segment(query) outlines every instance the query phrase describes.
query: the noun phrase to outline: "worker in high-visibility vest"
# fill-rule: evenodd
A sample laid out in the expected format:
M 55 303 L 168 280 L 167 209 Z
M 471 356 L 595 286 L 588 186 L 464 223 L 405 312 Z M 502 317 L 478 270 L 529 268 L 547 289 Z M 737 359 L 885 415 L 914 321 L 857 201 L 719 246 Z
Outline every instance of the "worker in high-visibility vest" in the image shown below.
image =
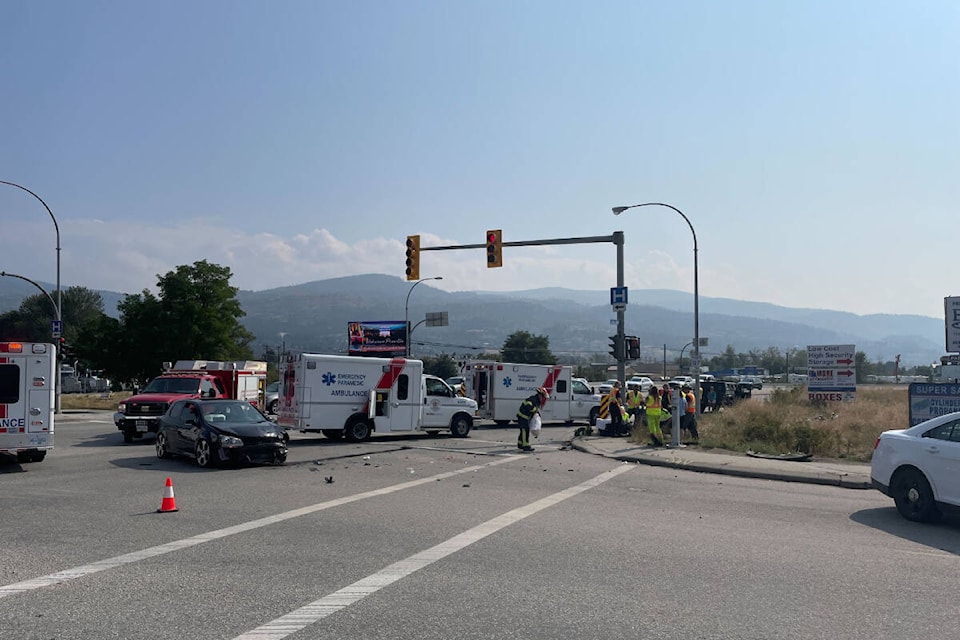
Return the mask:
M 622 407 L 620 397 L 620 382 L 616 381 L 606 399 L 609 412 L 609 416 L 611 421 L 608 430 L 609 435 L 616 436 L 627 435 L 623 422 L 622 411 Z
M 663 434 L 660 427 L 661 407 L 661 400 L 659 391 L 655 386 L 650 389 L 646 402 L 646 414 L 648 429 L 652 446 L 658 447 L 663 445 Z
M 529 423 L 533 416 L 538 413 L 547 400 L 548 394 L 545 388 L 539 387 L 535 393 L 527 398 L 522 402 L 517 414 L 517 420 L 519 427 L 518 441 L 517 445 L 520 450 L 526 452 L 534 451 L 529 442 L 530 427 Z
M 691 385 L 684 385 L 682 389 L 685 401 L 685 411 L 681 418 L 680 430 L 687 430 L 695 441 L 699 439 L 696 417 L 696 400 Z
M 638 385 L 628 390 L 626 399 L 626 403 L 628 414 L 633 417 L 633 425 L 638 428 L 641 426 L 641 420 L 645 419 L 644 412 L 645 404 L 640 386 Z

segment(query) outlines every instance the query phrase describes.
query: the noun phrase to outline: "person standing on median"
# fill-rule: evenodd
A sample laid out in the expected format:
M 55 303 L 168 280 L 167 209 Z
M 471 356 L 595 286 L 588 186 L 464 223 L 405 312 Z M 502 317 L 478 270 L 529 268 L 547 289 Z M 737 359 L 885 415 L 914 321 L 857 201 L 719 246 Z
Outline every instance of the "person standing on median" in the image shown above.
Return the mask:
M 695 396 L 690 385 L 683 385 L 682 389 L 685 406 L 684 412 L 681 416 L 681 434 L 685 429 L 697 443 L 699 439 L 696 416 Z
M 533 449 L 529 442 L 530 426 L 530 421 L 534 415 L 540 413 L 540 409 L 545 403 L 548 395 L 545 388 L 539 387 L 535 393 L 527 398 L 523 401 L 517 414 L 517 421 L 519 425 L 519 432 L 517 446 L 521 451 L 532 452 Z
M 663 435 L 660 426 L 661 403 L 659 390 L 654 385 L 650 390 L 646 403 L 646 416 L 651 445 L 656 447 L 663 446 Z
M 644 403 L 641 387 L 637 385 L 632 388 L 628 388 L 626 402 L 628 414 L 633 417 L 633 424 L 636 428 L 640 428 L 643 411 Z
M 611 422 L 607 429 L 610 436 L 618 436 L 625 435 L 624 431 L 622 413 L 623 413 L 620 396 L 620 381 L 614 383 L 608 397 L 608 403 L 609 415 Z

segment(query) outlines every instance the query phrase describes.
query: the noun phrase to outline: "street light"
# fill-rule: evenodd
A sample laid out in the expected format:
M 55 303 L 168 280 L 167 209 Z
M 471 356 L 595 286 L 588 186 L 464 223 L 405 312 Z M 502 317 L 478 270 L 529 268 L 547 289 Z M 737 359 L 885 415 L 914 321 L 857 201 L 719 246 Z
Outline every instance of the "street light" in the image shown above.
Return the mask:
M 693 225 L 684 213 L 677 208 L 669 204 L 656 202 L 650 202 L 627 206 L 618 206 L 612 208 L 614 215 L 619 215 L 629 209 L 650 206 L 659 206 L 671 209 L 681 216 L 687 223 L 691 231 L 693 239 L 694 271 L 694 361 L 696 366 L 697 380 L 695 387 L 696 411 L 697 416 L 701 413 L 699 375 L 700 357 L 699 322 L 698 277 L 698 250 L 696 234 Z M 673 436 L 674 444 L 679 444 L 679 434 Z
M 0 180 L 0 184 L 5 184 L 19 189 L 26 192 L 35 198 L 44 206 L 51 218 L 55 227 L 56 239 L 56 291 L 57 297 L 55 307 L 55 318 L 58 322 L 62 320 L 62 308 L 60 270 L 61 250 L 59 228 L 57 221 L 51 210 L 40 196 L 29 189 L 18 184 L 12 182 Z M 61 386 L 59 383 L 59 361 L 58 364 L 58 377 L 55 394 L 55 413 L 61 414 Z M 59 355 L 59 347 L 57 352 Z
M 420 279 L 411 286 L 406 297 L 405 308 L 405 357 L 410 358 L 410 338 L 411 332 L 409 324 L 409 303 L 410 295 L 416 286 L 423 282 L 431 280 L 443 280 L 442 276 L 433 277 Z

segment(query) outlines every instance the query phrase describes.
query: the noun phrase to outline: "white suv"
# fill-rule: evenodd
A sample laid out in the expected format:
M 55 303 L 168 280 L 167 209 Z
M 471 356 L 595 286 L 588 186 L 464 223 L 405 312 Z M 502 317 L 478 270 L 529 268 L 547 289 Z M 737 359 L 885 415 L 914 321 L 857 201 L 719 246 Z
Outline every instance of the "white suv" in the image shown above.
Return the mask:
M 877 438 L 871 462 L 871 479 L 874 487 L 893 499 L 900 514 L 908 520 L 922 522 L 937 519 L 943 507 L 960 507 L 960 411 L 933 418 L 907 429 L 885 431 Z
M 638 385 L 643 393 L 649 393 L 650 388 L 654 386 L 654 382 L 649 377 L 643 376 L 634 376 L 627 381 L 628 388 Z

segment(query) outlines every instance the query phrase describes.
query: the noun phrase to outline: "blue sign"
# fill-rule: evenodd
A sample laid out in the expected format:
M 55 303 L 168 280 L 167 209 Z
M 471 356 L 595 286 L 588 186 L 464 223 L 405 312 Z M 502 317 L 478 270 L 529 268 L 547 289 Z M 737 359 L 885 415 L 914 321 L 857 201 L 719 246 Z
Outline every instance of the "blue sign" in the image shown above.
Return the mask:
M 51 327 L 52 337 L 56 338 L 62 334 L 63 325 L 62 320 L 53 320 L 51 323 Z
M 960 411 L 960 384 L 928 383 L 911 383 L 908 388 L 909 416 L 910 427 L 919 423 L 945 414 Z
M 615 305 L 620 304 L 625 306 L 628 302 L 628 287 L 612 287 L 610 290 L 610 304 Z

